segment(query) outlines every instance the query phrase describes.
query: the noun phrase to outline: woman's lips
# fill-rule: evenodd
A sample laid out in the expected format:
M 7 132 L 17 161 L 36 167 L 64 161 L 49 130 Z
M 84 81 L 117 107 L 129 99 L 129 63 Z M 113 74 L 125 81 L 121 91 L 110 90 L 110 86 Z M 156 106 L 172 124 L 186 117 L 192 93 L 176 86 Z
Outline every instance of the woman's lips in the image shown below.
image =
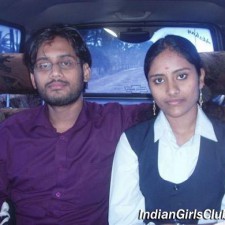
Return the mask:
M 168 100 L 165 102 L 169 105 L 179 105 L 180 104 L 185 100 L 181 99 L 171 99 L 173 100 Z

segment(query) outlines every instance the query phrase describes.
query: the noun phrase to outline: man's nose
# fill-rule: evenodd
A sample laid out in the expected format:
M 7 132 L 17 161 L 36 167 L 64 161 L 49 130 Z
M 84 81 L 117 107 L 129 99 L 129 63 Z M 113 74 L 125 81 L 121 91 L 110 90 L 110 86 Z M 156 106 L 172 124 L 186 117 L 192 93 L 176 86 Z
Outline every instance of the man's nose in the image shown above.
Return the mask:
M 50 71 L 50 76 L 55 77 L 60 77 L 64 74 L 62 74 L 62 70 L 59 65 L 58 63 L 54 63 L 53 65 L 52 63 L 52 67 Z

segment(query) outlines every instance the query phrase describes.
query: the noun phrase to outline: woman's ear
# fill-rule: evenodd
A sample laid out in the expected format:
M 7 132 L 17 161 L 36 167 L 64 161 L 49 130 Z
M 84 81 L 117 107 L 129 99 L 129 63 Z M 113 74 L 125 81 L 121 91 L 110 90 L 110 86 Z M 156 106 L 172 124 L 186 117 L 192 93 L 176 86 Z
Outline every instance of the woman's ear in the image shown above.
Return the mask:
M 34 74 L 32 73 L 30 73 L 30 77 L 32 85 L 34 89 L 37 89 L 36 82 L 35 81 Z
M 204 80 L 205 78 L 205 71 L 202 67 L 200 70 L 199 84 L 199 89 L 202 89 L 205 84 Z
M 90 66 L 86 63 L 84 63 L 83 66 L 84 82 L 88 82 L 90 78 L 91 71 Z

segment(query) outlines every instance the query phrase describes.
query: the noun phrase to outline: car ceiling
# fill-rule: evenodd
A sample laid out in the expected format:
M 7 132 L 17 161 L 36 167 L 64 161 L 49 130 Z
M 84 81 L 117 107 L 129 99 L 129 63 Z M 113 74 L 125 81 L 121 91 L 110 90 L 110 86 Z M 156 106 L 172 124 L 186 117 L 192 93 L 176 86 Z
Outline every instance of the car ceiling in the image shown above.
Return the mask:
M 24 27 L 28 33 L 32 30 L 54 23 L 87 24 L 119 23 L 123 23 L 127 22 L 131 23 L 146 22 L 165 22 L 163 21 L 197 23 L 195 22 L 218 24 L 221 28 L 225 27 L 225 0 L 204 0 L 200 1 L 192 0 L 6 0 L 0 0 L 0 20 L 3 21 L 18 24 Z

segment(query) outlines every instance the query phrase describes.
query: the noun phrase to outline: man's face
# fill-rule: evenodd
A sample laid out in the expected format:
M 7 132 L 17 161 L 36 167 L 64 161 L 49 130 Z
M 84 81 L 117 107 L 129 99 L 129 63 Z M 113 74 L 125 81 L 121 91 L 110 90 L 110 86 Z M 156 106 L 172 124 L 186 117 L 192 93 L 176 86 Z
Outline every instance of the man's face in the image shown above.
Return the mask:
M 74 50 L 71 45 L 66 39 L 59 37 L 55 37 L 52 41 L 44 42 L 40 47 L 37 53 L 36 63 L 34 70 L 34 74 L 31 74 L 31 80 L 33 85 L 38 91 L 43 100 L 48 104 L 54 106 L 65 106 L 77 101 L 82 95 L 84 85 L 84 81 L 88 81 L 89 77 L 89 68 L 87 64 L 81 65 L 79 59 L 75 54 Z

